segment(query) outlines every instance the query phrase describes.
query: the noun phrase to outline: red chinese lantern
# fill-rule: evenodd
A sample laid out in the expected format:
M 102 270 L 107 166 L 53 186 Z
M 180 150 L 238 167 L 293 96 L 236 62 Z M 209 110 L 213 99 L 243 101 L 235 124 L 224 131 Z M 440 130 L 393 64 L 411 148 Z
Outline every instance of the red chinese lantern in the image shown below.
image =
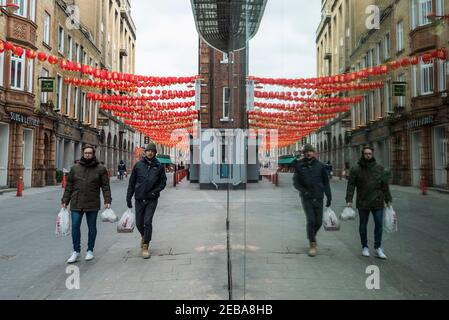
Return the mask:
M 15 47 L 13 51 L 13 54 L 19 57 L 23 57 L 21 56 L 23 55 L 25 50 L 23 48 L 19 47 Z
M 410 58 L 410 63 L 413 65 L 418 65 L 419 63 L 419 58 L 416 56 L 414 56 Z
M 12 51 L 14 49 L 14 45 L 9 42 L 4 42 L 4 46 L 5 50 L 10 51 Z
M 448 53 L 446 48 L 442 48 L 438 50 L 437 51 L 437 58 L 441 60 L 447 60 L 448 56 Z
M 402 59 L 400 64 L 401 64 L 402 67 L 408 67 L 406 66 L 410 65 L 410 61 L 409 58 L 406 57 Z
M 35 59 L 37 56 L 37 52 L 36 52 L 32 50 L 27 50 L 26 55 L 27 58 L 30 59 Z
M 49 63 L 53 65 L 57 64 L 59 59 L 55 56 L 53 55 L 51 55 L 48 59 Z
M 425 64 L 429 64 L 430 63 L 432 59 L 432 55 L 428 53 L 427 53 L 422 56 L 422 60 Z
M 47 60 L 47 54 L 43 52 L 39 52 L 37 57 L 40 62 L 43 62 Z

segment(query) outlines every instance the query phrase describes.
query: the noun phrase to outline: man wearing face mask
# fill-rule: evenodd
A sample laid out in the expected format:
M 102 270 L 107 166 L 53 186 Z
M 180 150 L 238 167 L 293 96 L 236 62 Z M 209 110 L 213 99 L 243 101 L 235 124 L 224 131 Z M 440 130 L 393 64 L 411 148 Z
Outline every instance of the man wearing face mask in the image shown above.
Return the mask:
M 392 198 L 389 187 L 387 176 L 383 167 L 377 163 L 374 157 L 374 149 L 370 147 L 364 147 L 362 151 L 362 156 L 357 166 L 351 169 L 347 189 L 346 198 L 347 206 L 351 208 L 355 189 L 357 189 L 357 208 L 359 212 L 360 220 L 359 230 L 362 244 L 362 255 L 366 257 L 370 256 L 367 237 L 367 229 L 370 213 L 372 212 L 375 224 L 375 249 L 376 257 L 384 260 L 388 258 L 381 247 L 383 228 L 384 211 L 385 205 L 391 206 Z
M 97 234 L 97 227 L 96 227 L 98 212 L 101 206 L 100 193 L 100 188 L 103 193 L 105 208 L 110 208 L 112 200 L 109 177 L 107 169 L 97 161 L 95 154 L 95 147 L 86 144 L 83 148 L 83 155 L 79 162 L 72 167 L 68 177 L 67 185 L 62 200 L 62 207 L 65 208 L 70 204 L 72 223 L 72 228 L 73 252 L 71 256 L 66 262 L 70 264 L 79 261 L 81 249 L 80 240 L 81 242 L 81 234 L 80 229 L 83 216 L 86 216 L 89 231 L 88 234 L 88 246 L 85 260 L 90 261 L 94 259 L 93 253 Z
M 146 259 L 150 258 L 150 250 L 149 245 L 152 238 L 152 223 L 155 211 L 156 210 L 160 193 L 166 186 L 167 177 L 165 173 L 164 166 L 156 159 L 157 149 L 155 143 L 151 143 L 146 147 L 143 159 L 137 163 L 134 167 L 130 178 L 127 195 L 127 204 L 128 208 L 132 208 L 132 197 L 135 196 L 136 214 L 136 225 L 142 237 L 141 241 L 142 257 Z
M 316 237 L 318 232 L 322 226 L 323 222 L 324 193 L 327 199 L 326 207 L 330 207 L 332 199 L 328 173 L 327 174 L 326 166 L 315 158 L 315 150 L 312 145 L 308 144 L 304 148 L 304 158 L 296 162 L 295 169 L 295 173 L 293 179 L 294 186 L 300 193 L 303 208 L 306 214 L 307 222 L 307 232 L 310 243 L 309 256 L 314 257 L 317 255 L 317 242 Z

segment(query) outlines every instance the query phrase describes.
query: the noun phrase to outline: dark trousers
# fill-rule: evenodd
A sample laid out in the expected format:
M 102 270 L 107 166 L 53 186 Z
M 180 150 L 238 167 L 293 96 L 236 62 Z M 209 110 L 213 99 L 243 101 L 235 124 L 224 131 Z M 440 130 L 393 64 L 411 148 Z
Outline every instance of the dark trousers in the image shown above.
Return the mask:
M 324 206 L 323 203 L 323 199 L 319 200 L 309 199 L 302 199 L 302 205 L 306 215 L 307 221 L 307 232 L 308 238 L 310 242 L 316 242 L 316 236 L 318 232 L 321 228 L 323 223 L 323 210 Z
M 136 225 L 140 233 L 144 239 L 144 244 L 149 244 L 152 238 L 152 231 L 153 229 L 152 224 L 155 211 L 158 203 L 158 199 L 149 200 L 143 201 L 136 200 Z
M 384 211 L 383 209 L 379 209 L 367 210 L 359 209 L 360 223 L 359 231 L 360 233 L 362 248 L 368 248 L 367 228 L 371 211 L 373 214 L 375 225 L 375 250 L 381 247 L 382 238 L 383 232 L 383 215 Z
M 86 218 L 88 227 L 88 251 L 92 251 L 94 250 L 97 233 L 97 225 L 96 227 L 98 212 L 91 212 L 75 211 L 71 211 L 72 223 L 72 234 L 73 250 L 78 253 L 82 252 L 81 251 L 81 229 L 80 231 L 83 215 L 86 214 Z

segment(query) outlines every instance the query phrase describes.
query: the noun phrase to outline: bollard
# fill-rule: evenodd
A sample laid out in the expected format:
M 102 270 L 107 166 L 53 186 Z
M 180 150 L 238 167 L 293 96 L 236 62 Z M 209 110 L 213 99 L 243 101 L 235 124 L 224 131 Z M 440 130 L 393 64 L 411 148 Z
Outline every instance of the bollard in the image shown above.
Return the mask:
M 17 195 L 15 196 L 20 197 L 24 196 L 23 195 L 23 181 L 22 183 L 23 178 L 21 177 L 20 177 L 18 182 L 17 189 Z
M 62 189 L 65 189 L 66 187 L 67 182 L 66 175 L 64 172 L 62 179 Z
M 427 195 L 427 191 L 426 180 L 424 176 L 421 176 L 420 183 L 420 187 L 422 194 L 423 195 Z

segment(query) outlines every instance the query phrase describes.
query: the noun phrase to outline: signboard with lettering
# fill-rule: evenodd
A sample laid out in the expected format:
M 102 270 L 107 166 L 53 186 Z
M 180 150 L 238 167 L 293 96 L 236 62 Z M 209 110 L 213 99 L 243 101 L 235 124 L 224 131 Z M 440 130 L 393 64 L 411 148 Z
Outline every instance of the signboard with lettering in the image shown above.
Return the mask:
M 98 118 L 98 126 L 102 127 L 106 127 L 109 126 L 109 119 L 107 118 Z
M 32 126 L 36 126 L 36 127 L 40 125 L 40 119 L 39 119 L 32 117 L 25 116 L 14 112 L 11 112 L 10 115 L 10 119 L 13 121 L 21 123 Z
M 407 128 L 408 130 L 421 127 L 424 126 L 433 124 L 434 116 L 428 116 L 422 118 L 411 120 L 407 122 Z
M 407 83 L 405 82 L 393 82 L 393 96 L 396 97 L 405 97 L 406 95 L 406 87 Z
M 55 90 L 55 80 L 53 79 L 41 79 L 41 92 L 44 93 L 53 93 Z

